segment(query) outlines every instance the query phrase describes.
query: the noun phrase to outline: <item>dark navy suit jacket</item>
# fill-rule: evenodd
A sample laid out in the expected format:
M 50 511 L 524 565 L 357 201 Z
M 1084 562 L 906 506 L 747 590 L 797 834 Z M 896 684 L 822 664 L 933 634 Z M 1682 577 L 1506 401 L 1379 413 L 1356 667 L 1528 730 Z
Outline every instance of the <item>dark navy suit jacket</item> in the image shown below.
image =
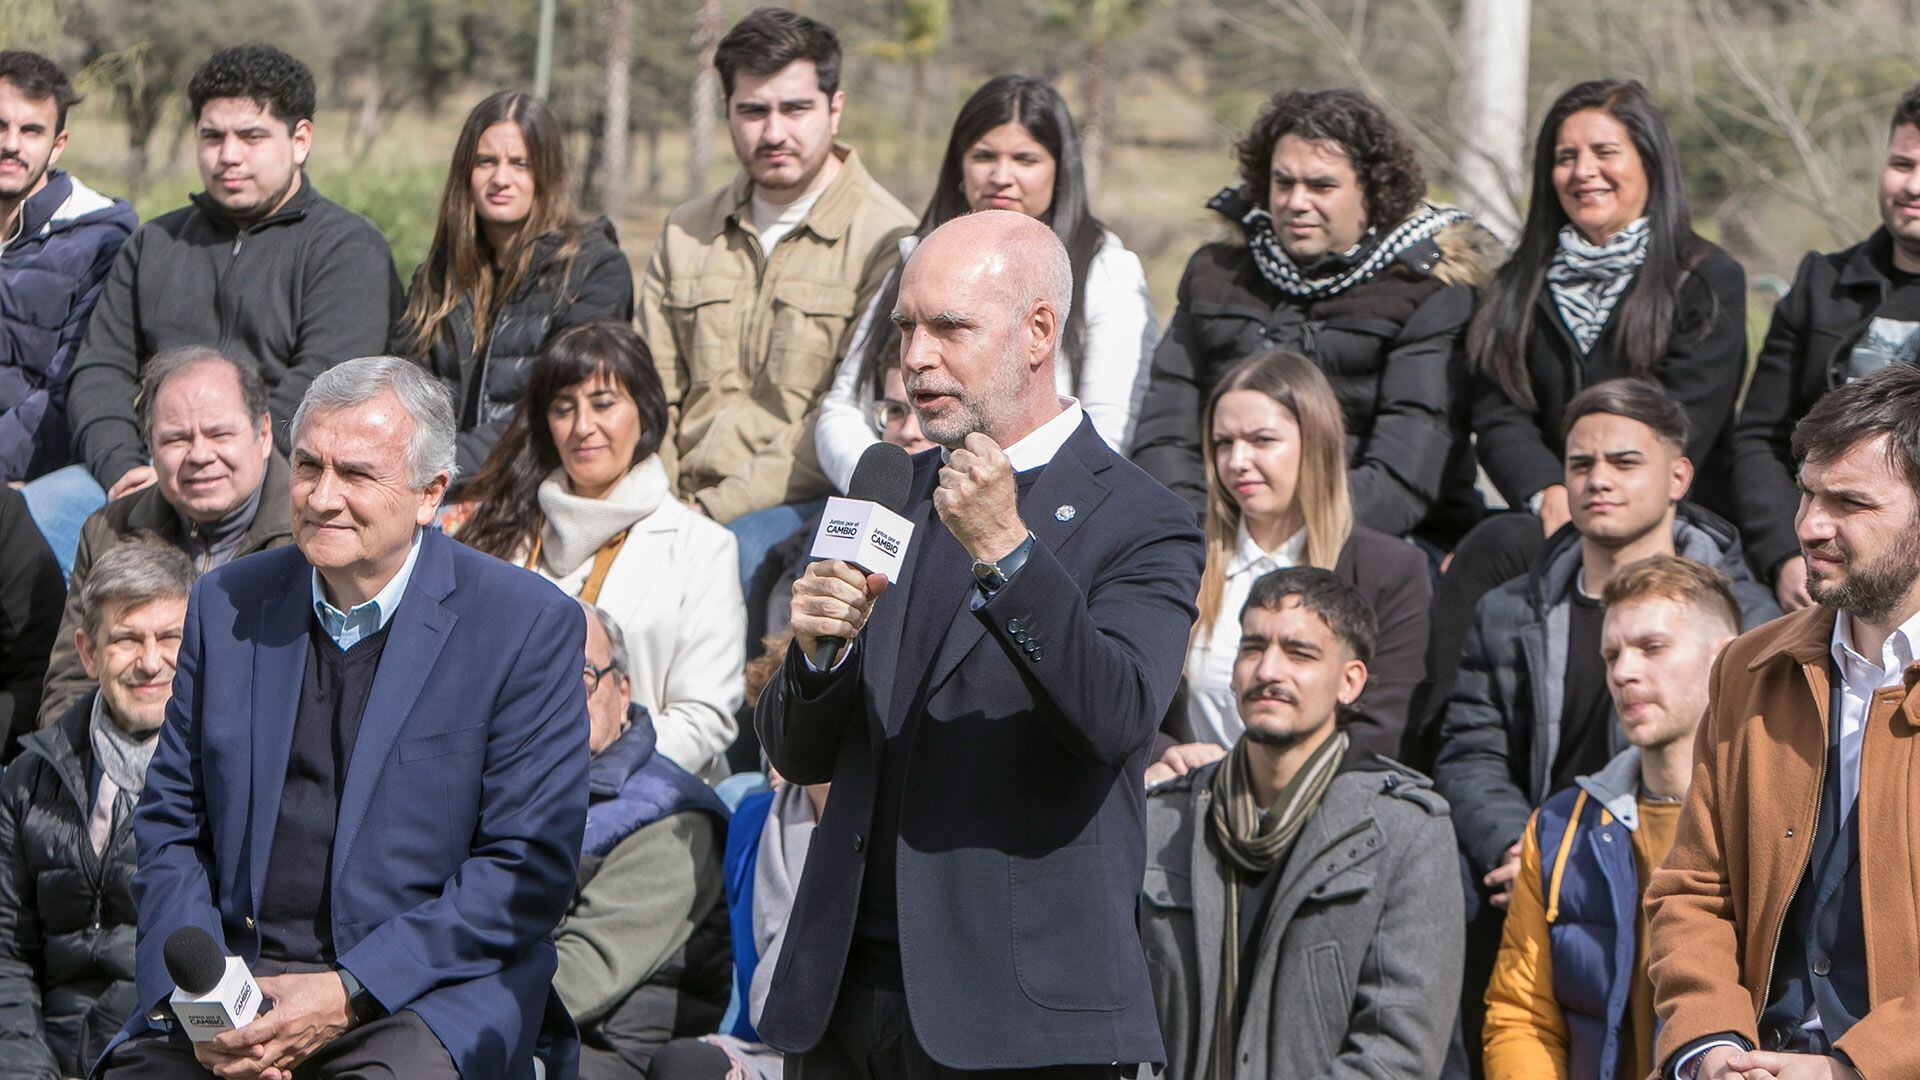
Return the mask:
M 411 1008 L 429 1025 L 468 1080 L 531 1076 L 531 1050 L 547 1007 L 557 955 L 548 937 L 568 908 L 587 813 L 588 723 L 581 674 L 585 627 L 577 603 L 539 578 L 428 531 L 396 613 L 345 775 L 332 852 L 332 929 L 339 960 L 389 1011 Z M 171 702 L 135 818 L 138 1007 L 121 1038 L 147 1029 L 146 1018 L 174 989 L 161 956 L 164 940 L 178 926 L 198 925 L 251 964 L 258 957 L 257 917 L 274 836 L 312 622 L 311 568 L 296 546 L 240 559 L 199 579 L 191 595 Z
M 1164 1060 L 1134 912 L 1145 860 L 1143 772 L 1156 729 L 1180 679 L 1203 560 L 1203 545 L 1188 505 L 1106 446 L 1084 421 L 1021 500 L 1021 516 L 1037 539 L 1027 563 L 982 607 L 916 598 L 912 563 L 882 595 L 845 661 L 830 674 L 815 673 L 794 647 L 757 706 L 756 724 L 773 765 L 791 782 L 835 785 L 811 848 L 759 1032 L 768 1044 L 787 1052 L 805 1052 L 822 1039 L 840 987 L 858 906 L 883 738 L 906 720 L 890 713 L 896 679 L 932 679 L 910 748 L 897 840 L 899 941 L 911 1022 L 924 1049 L 945 1066 L 974 1069 Z M 909 509 L 919 545 L 930 522 L 939 453 L 918 456 Z M 900 656 L 903 627 L 913 617 L 952 620 L 937 656 Z

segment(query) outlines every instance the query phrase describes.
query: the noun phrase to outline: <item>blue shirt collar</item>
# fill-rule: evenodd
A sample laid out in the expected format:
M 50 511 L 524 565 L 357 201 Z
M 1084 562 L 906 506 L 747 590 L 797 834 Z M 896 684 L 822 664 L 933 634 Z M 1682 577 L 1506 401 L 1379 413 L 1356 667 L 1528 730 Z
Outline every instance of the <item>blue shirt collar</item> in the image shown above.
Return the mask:
M 343 613 L 326 600 L 322 579 L 317 569 L 312 571 L 312 600 L 314 612 L 324 630 L 341 650 L 350 649 L 361 640 L 383 629 L 388 623 L 397 609 L 405 592 L 418 558 L 422 542 L 422 530 L 416 529 L 411 548 L 401 567 L 384 587 L 372 598 Z

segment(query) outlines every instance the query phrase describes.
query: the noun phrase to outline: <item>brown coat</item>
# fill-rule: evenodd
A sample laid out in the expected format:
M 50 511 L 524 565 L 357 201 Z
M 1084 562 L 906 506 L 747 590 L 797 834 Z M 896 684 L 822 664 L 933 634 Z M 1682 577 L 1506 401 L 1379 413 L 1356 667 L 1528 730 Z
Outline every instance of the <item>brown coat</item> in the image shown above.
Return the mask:
M 1817 606 L 1783 617 L 1736 639 L 1716 664 L 1709 711 L 1697 738 L 1693 779 L 1672 852 L 1652 877 L 1646 898 L 1651 918 L 1650 969 L 1661 1020 L 1654 1062 L 1662 1067 L 1676 1050 L 1704 1036 L 1730 1031 L 1754 1042 L 1787 909 L 1809 858 L 1828 745 L 1833 610 Z M 1904 685 L 1879 692 L 1872 701 L 1862 743 L 1858 804 L 1860 877 L 1870 1005 L 1868 1013 L 1835 1044 L 1869 1080 L 1920 1076 L 1920 904 L 1920 762 L 1915 736 L 1920 727 L 1920 663 L 1908 668 Z

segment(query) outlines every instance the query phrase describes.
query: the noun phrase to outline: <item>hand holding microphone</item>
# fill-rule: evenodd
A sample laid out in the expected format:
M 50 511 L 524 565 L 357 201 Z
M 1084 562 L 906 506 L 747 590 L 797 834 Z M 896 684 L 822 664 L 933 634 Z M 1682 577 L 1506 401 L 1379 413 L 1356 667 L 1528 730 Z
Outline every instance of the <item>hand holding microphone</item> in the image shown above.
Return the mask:
M 812 548 L 816 560 L 794 584 L 790 604 L 790 618 L 797 644 L 819 671 L 832 668 L 840 649 L 865 626 L 874 601 L 890 580 L 899 578 L 913 526 L 900 516 L 912 488 L 912 462 L 905 449 L 883 442 L 870 446 L 862 456 L 850 481 L 848 498 L 830 498 Z

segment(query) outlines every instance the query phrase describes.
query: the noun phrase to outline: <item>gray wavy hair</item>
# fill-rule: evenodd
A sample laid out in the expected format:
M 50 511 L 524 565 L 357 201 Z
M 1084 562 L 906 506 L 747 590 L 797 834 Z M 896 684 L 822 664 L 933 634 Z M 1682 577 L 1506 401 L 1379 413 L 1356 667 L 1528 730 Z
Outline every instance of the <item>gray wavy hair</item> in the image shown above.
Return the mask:
M 290 441 L 297 445 L 306 424 L 313 414 L 330 412 L 367 403 L 391 391 L 414 421 L 414 428 L 408 440 L 407 453 L 411 482 L 415 489 L 425 489 L 439 473 L 445 473 L 450 481 L 456 476 L 456 423 L 452 400 L 443 383 L 412 362 L 392 355 L 353 359 L 330 368 L 317 377 L 308 388 L 291 421 Z

